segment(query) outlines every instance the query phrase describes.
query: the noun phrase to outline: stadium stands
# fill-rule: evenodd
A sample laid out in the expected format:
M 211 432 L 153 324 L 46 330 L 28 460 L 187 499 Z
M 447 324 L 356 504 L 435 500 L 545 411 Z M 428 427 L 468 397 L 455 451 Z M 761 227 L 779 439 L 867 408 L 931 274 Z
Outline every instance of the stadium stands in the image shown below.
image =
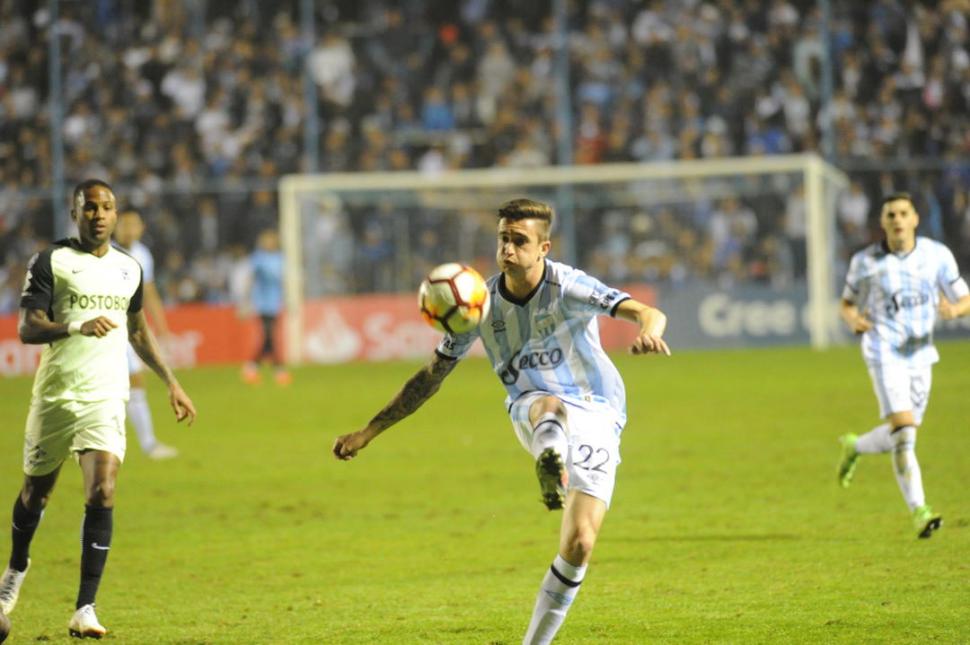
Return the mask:
M 50 92 L 46 43 L 53 28 L 61 37 L 65 159 L 68 184 L 92 175 L 106 178 L 148 219 L 148 239 L 158 259 L 158 283 L 167 302 L 226 302 L 235 259 L 276 216 L 275 180 L 280 174 L 307 170 L 315 155 L 322 171 L 468 168 L 556 164 L 554 38 L 549 2 L 518 4 L 497 0 L 336 2 L 317 15 L 312 43 L 301 32 L 298 2 L 207 2 L 204 12 L 188 1 L 63 3 L 57 26 L 51 26 L 46 1 L 11 0 L 0 5 L 0 312 L 16 311 L 24 261 L 52 232 Z M 945 239 L 970 264 L 970 39 L 965 2 L 834 1 L 830 35 L 834 89 L 832 102 L 822 106 L 823 43 L 816 3 L 803 0 L 715 0 L 699 2 L 592 0 L 576 3 L 569 27 L 575 162 L 650 161 L 736 155 L 765 155 L 821 149 L 824 121 L 833 121 L 833 159 L 854 177 L 853 188 L 838 201 L 838 220 L 847 252 L 869 239 L 879 194 L 902 186 L 914 191 L 924 218 L 922 233 Z M 603 213 L 583 261 L 606 279 L 663 282 L 724 279 L 785 284 L 805 270 L 798 249 L 801 196 L 794 190 L 787 200 L 758 204 L 729 198 L 685 212 L 669 209 L 637 214 Z M 372 270 L 333 279 L 334 290 L 370 291 L 381 287 L 380 251 L 391 231 L 354 218 L 347 231 Z M 320 119 L 316 155 L 304 150 L 304 120 L 315 111 Z M 305 81 L 316 105 L 307 104 Z

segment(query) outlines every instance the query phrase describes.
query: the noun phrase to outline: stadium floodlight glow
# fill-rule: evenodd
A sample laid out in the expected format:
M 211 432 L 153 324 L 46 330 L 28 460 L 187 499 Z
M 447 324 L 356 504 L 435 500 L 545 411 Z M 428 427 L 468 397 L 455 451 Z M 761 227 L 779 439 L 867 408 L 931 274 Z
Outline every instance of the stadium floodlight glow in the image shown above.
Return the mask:
M 555 205 L 555 191 L 568 187 L 575 197 L 573 208 L 581 212 L 592 194 L 609 204 L 627 207 L 663 203 L 663 199 L 686 202 L 736 196 L 743 185 L 755 193 L 761 185 L 782 194 L 800 184 L 805 195 L 808 304 L 807 323 L 813 348 L 826 348 L 838 335 L 838 319 L 833 313 L 836 297 L 834 212 L 838 192 L 848 186 L 846 175 L 814 153 L 792 155 L 758 156 L 649 163 L 634 163 L 447 171 L 442 173 L 402 172 L 303 174 L 283 176 L 279 183 L 279 207 L 282 245 L 286 260 L 286 295 L 287 315 L 285 329 L 288 362 L 297 363 L 303 359 L 303 308 L 306 297 L 324 295 L 315 286 L 318 274 L 308 279 L 307 262 L 316 270 L 321 258 L 308 255 L 329 253 L 312 245 L 307 212 L 353 204 L 354 216 L 375 214 L 390 203 L 415 212 L 445 212 L 466 214 L 471 207 L 494 214 L 498 205 L 506 199 L 539 192 Z M 391 236 L 396 244 L 408 244 L 409 237 L 418 234 L 402 219 Z M 468 260 L 469 249 L 442 248 L 444 257 Z M 408 274 L 411 258 L 404 258 L 393 273 L 399 277 Z M 394 211 L 383 225 L 395 225 Z M 420 279 L 400 290 L 416 289 Z

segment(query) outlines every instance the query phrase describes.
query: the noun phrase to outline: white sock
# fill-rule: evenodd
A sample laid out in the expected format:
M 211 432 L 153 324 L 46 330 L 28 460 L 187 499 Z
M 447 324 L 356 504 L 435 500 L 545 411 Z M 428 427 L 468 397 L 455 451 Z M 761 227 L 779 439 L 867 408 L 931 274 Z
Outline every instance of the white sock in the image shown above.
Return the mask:
M 858 437 L 855 448 L 858 453 L 869 454 L 886 453 L 892 451 L 893 447 L 893 441 L 891 436 L 889 424 L 883 424 L 874 428 L 868 432 Z
M 575 566 L 570 564 L 558 554 L 543 580 L 528 629 L 523 640 L 523 645 L 543 645 L 551 642 L 565 619 L 567 613 L 578 591 L 587 569 L 587 565 Z
M 152 450 L 157 443 L 153 427 L 153 423 L 145 388 L 132 388 L 127 406 L 127 415 L 133 426 L 141 448 L 146 453 Z
M 547 448 L 553 448 L 565 461 L 568 453 L 568 440 L 562 420 L 554 413 L 545 413 L 538 421 L 535 426 L 532 439 L 532 453 L 534 458 L 538 459 L 539 455 Z
M 893 446 L 893 467 L 897 482 L 905 501 L 911 510 L 926 504 L 921 477 L 921 471 L 915 454 L 916 430 L 915 426 L 903 426 L 892 433 Z

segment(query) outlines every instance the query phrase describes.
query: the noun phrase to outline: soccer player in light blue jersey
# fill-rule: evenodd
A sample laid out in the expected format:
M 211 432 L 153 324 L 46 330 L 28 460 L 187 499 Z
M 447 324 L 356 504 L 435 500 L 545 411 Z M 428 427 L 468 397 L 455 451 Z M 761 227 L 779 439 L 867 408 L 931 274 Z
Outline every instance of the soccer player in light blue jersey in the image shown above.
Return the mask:
M 277 230 L 265 229 L 260 234 L 257 241 L 257 247 L 250 257 L 251 278 L 250 293 L 250 305 L 260 319 L 262 334 L 262 341 L 255 357 L 243 366 L 243 380 L 252 384 L 260 382 L 259 365 L 264 361 L 270 361 L 274 365 L 276 382 L 282 385 L 288 385 L 291 381 L 291 375 L 285 368 L 275 342 L 275 332 L 277 321 L 283 310 L 283 282 L 284 260 L 281 250 Z
M 549 205 L 524 198 L 502 204 L 498 212 L 497 262 L 502 272 L 488 280 L 492 305 L 488 315 L 474 333 L 444 336 L 429 364 L 414 375 L 401 390 L 362 430 L 338 437 L 332 449 L 337 459 L 352 459 L 378 435 L 419 408 L 435 392 L 478 337 L 507 392 L 506 405 L 516 436 L 534 460 L 543 503 L 551 510 L 563 509 L 558 552 L 543 580 L 523 642 L 529 644 L 550 643 L 560 627 L 584 577 L 590 557 L 613 492 L 621 433 L 627 419 L 623 380 L 601 346 L 596 316 L 607 315 L 630 321 L 640 328 L 631 350 L 634 354 L 671 353 L 663 337 L 666 315 L 576 269 L 548 259 L 553 212 Z
M 886 239 L 857 252 L 852 258 L 841 302 L 841 316 L 852 331 L 861 335 L 862 352 L 872 381 L 884 423 L 862 435 L 848 434 L 841 437 L 842 453 L 837 477 L 843 487 L 849 486 L 860 454 L 893 452 L 893 466 L 897 482 L 911 513 L 918 537 L 927 538 L 942 525 L 942 517 L 926 504 L 919 464 L 915 452 L 916 434 L 929 401 L 932 365 L 940 359 L 933 342 L 933 329 L 938 315 L 947 320 L 970 314 L 970 289 L 960 274 L 954 256 L 946 246 L 929 238 L 915 236 L 920 218 L 908 193 L 894 193 L 883 200 L 880 221 Z

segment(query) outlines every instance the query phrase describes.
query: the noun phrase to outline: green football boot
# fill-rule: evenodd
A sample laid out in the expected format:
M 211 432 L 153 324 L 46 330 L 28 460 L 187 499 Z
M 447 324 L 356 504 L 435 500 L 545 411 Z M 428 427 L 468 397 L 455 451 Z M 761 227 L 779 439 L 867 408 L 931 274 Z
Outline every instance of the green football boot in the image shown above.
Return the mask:
M 856 452 L 856 443 L 858 439 L 857 435 L 849 433 L 839 437 L 839 441 L 842 447 L 842 452 L 838 470 L 838 481 L 843 488 L 848 488 L 851 483 L 860 453 Z
M 913 510 L 913 523 L 918 532 L 918 537 L 922 539 L 930 538 L 934 531 L 941 529 L 943 520 L 941 515 L 933 511 L 929 505 L 923 505 Z

